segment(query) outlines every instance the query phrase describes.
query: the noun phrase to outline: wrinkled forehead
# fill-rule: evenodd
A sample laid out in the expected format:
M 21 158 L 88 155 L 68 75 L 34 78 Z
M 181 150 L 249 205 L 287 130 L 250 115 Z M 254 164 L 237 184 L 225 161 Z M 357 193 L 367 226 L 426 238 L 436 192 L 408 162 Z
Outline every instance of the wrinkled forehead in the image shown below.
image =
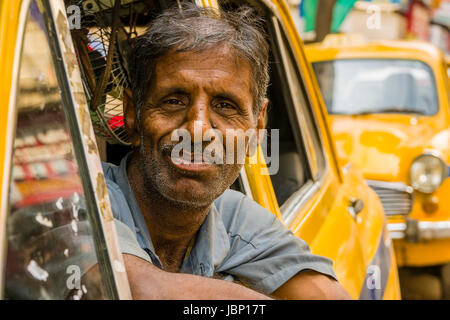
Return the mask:
M 247 94 L 253 97 L 252 82 L 252 72 L 250 63 L 234 49 L 227 45 L 221 45 L 197 50 L 181 50 L 173 49 L 157 59 L 152 78 L 153 85 L 158 87 L 172 83 L 185 81 L 196 82 L 200 85 L 221 86 L 227 86 L 231 90 L 238 90 L 242 94 Z

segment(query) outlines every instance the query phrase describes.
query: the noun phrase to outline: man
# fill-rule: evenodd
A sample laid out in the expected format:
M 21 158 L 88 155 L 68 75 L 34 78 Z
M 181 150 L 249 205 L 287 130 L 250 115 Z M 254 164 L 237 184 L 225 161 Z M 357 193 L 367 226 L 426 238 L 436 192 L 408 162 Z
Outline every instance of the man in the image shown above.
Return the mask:
M 129 62 L 131 82 L 131 90 L 126 90 L 124 100 L 125 120 L 133 148 L 118 167 L 104 164 L 104 169 L 123 254 L 134 298 L 205 299 L 253 299 L 268 298 L 258 292 L 278 298 L 301 299 L 347 299 L 349 294 L 336 282 L 330 259 L 313 255 L 306 244 L 291 233 L 269 212 L 242 194 L 228 189 L 239 175 L 242 164 L 179 161 L 178 156 L 190 160 L 198 156 L 198 142 L 192 151 L 174 155 L 173 133 L 183 130 L 194 136 L 199 129 L 203 133 L 212 130 L 226 136 L 226 130 L 264 129 L 264 118 L 268 102 L 265 96 L 268 83 L 268 45 L 262 34 L 260 25 L 248 8 L 232 13 L 217 13 L 211 9 L 202 9 L 189 4 L 181 8 L 169 9 L 154 20 L 145 34 L 139 38 Z M 204 138 L 200 143 L 200 153 L 213 142 Z M 244 286 L 219 279 L 239 281 Z

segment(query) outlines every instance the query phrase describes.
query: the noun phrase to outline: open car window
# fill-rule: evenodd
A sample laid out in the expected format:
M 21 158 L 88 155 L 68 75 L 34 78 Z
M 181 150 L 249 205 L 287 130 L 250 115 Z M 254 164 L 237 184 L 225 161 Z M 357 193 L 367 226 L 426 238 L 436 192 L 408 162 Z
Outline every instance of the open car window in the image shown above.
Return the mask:
M 280 27 L 276 17 L 271 18 L 269 28 L 272 55 L 271 59 L 271 85 L 269 89 L 269 99 L 273 102 L 268 112 L 268 127 L 279 129 L 279 172 L 272 176 L 272 182 L 284 218 L 288 219 L 297 210 L 284 210 L 294 203 L 298 203 L 311 188 L 315 181 L 318 181 L 325 171 L 325 159 L 320 139 L 311 110 L 311 106 L 303 85 L 293 53 L 283 31 Z

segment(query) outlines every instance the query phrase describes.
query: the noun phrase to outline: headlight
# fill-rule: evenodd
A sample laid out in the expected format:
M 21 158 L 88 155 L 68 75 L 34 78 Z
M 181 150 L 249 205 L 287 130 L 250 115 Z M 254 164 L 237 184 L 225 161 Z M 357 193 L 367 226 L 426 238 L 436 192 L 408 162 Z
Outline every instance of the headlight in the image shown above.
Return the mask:
M 443 160 L 437 156 L 430 154 L 422 154 L 415 159 L 412 164 L 410 168 L 410 181 L 411 185 L 414 189 L 419 191 L 423 193 L 431 193 L 438 189 L 439 187 L 447 177 L 447 167 Z

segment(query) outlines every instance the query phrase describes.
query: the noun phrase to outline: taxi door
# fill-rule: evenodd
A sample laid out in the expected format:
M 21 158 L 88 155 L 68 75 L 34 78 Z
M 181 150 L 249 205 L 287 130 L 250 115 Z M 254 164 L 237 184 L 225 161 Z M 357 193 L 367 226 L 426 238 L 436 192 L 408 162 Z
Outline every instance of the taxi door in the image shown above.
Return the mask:
M 113 219 L 94 136 L 73 48 L 63 1 L 35 0 L 6 0 L 0 2 L 0 69 L 2 74 L 0 132 L 0 169 L 2 190 L 0 218 L 0 290 L 1 298 L 12 299 L 131 299 L 131 294 L 122 257 L 118 246 Z

